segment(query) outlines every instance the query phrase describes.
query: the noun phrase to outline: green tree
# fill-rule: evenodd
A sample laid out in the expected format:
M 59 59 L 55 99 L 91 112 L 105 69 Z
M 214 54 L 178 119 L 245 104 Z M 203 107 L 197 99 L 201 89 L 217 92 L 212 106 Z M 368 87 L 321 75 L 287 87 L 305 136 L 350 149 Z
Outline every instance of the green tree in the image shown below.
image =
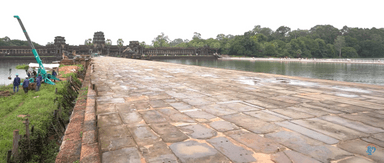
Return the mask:
M 354 58 L 358 57 L 358 55 L 355 49 L 351 47 L 343 47 L 342 49 L 342 53 L 344 58 Z
M 162 33 L 152 40 L 152 43 L 154 47 L 169 47 L 169 43 L 170 39 L 162 32 Z
M 342 36 L 337 36 L 337 39 L 336 37 L 334 45 L 335 49 L 339 52 L 339 56 L 341 59 L 341 50 L 345 45 L 345 38 Z

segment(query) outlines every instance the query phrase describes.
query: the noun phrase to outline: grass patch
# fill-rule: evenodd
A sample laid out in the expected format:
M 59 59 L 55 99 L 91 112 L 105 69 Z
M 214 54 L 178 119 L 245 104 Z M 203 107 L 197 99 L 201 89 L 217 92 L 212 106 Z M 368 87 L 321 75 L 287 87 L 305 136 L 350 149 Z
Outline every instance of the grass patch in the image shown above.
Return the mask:
M 25 127 L 23 123 L 22 123 L 25 118 L 17 117 L 19 115 L 31 115 L 28 118 L 30 122 L 30 128 L 34 126 L 35 131 L 33 132 L 43 136 L 47 134 L 52 120 L 53 114 L 52 116 L 53 111 L 57 109 L 58 105 L 54 103 L 54 100 L 57 96 L 61 102 L 63 96 L 55 93 L 55 87 L 60 91 L 65 91 L 66 81 L 61 82 L 57 82 L 56 85 L 42 84 L 39 92 L 33 90 L 29 90 L 27 94 L 23 92 L 22 86 L 19 86 L 19 92 L 18 92 L 11 96 L 5 97 L 0 97 L 0 162 L 6 162 L 6 152 L 12 148 L 13 130 L 19 129 L 19 135 L 25 135 Z M 43 148 L 41 152 L 46 160 L 52 160 L 53 162 L 57 154 L 58 145 L 50 142 L 48 146 Z M 0 90 L 11 90 L 13 93 L 13 85 L 6 86 L 0 87 Z M 64 111 L 62 115 L 69 115 L 63 110 Z M 63 118 L 68 119 L 68 116 Z
M 16 69 L 23 69 L 27 70 L 29 67 L 29 65 L 23 64 L 22 65 L 18 65 L 17 64 Z

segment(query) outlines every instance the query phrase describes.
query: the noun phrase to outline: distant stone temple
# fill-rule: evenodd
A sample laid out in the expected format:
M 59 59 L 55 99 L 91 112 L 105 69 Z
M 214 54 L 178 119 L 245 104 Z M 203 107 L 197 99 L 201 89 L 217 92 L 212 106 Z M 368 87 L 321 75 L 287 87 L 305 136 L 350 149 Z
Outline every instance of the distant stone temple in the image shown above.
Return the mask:
M 103 55 L 119 57 L 132 58 L 141 58 L 138 56 L 167 56 L 190 55 L 197 55 L 201 56 L 212 55 L 218 50 L 207 46 L 206 47 L 196 48 L 192 47 L 188 48 L 165 47 L 157 48 L 146 48 L 140 45 L 138 41 L 130 41 L 128 45 L 124 46 L 112 45 L 106 44 L 104 33 L 99 31 L 94 33 L 92 45 L 80 45 L 76 46 L 65 44 L 65 38 L 61 36 L 56 36 L 53 44 L 44 46 L 37 46 L 35 47 L 38 53 L 41 58 L 48 58 L 56 60 L 61 60 L 65 56 L 71 59 L 76 55 L 88 55 L 96 53 L 99 55 Z M 33 54 L 29 46 L 0 46 L 0 57 L 4 59 L 4 58 L 23 59 L 23 56 L 29 57 L 33 57 Z

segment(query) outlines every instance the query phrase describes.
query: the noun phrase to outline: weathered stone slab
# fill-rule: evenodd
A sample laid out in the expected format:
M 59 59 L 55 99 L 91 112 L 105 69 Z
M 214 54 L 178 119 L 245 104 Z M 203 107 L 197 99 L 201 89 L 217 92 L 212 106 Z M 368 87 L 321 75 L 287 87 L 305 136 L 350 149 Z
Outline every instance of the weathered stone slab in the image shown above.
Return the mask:
M 303 112 L 298 111 L 285 108 L 286 109 L 275 109 L 271 110 L 271 111 L 279 113 L 294 119 L 309 118 L 314 117 L 313 115 L 307 114 Z
M 150 104 L 147 102 L 135 102 L 134 105 L 137 110 L 146 110 L 150 109 Z
M 171 106 L 180 111 L 181 110 L 187 110 L 192 109 L 192 106 L 184 103 L 170 103 Z
M 171 91 L 166 91 L 167 94 L 175 98 L 181 99 L 186 98 L 188 98 L 188 96 L 182 93 L 178 93 Z
M 360 138 L 363 140 L 370 143 L 380 146 L 384 148 L 384 141 L 381 141 L 377 139 L 370 137 L 366 138 Z
M 279 129 L 280 128 L 272 123 L 265 122 L 253 117 L 242 114 L 233 114 L 231 115 L 222 116 L 222 118 L 239 126 L 258 134 L 267 133 L 272 132 Z
M 237 111 L 233 110 L 221 105 L 213 104 L 215 105 L 210 105 L 199 107 L 197 108 L 200 108 L 207 112 L 217 116 L 219 116 L 233 114 L 237 113 Z
M 159 141 L 160 139 L 159 137 L 154 134 L 148 126 L 143 124 L 143 125 L 129 127 L 130 130 L 134 139 L 139 146 L 142 146 L 154 144 L 154 143 Z
M 131 112 L 136 110 L 136 106 L 132 103 L 125 103 L 121 104 L 116 104 L 115 107 L 117 111 L 121 113 L 122 112 Z
M 124 103 L 125 102 L 124 98 L 111 98 L 109 99 L 103 99 L 97 100 L 98 104 L 115 103 L 113 104 L 120 103 Z
M 233 103 L 221 104 L 219 105 L 223 105 L 231 109 L 239 112 L 252 111 L 260 110 L 260 108 L 252 107 L 248 105 L 246 105 L 242 103 L 236 102 L 237 103 Z
M 124 99 L 128 102 L 135 102 L 133 103 L 142 102 L 148 102 L 149 100 L 148 96 L 130 96 L 132 97 L 127 97 Z
M 378 162 L 383 162 L 384 158 L 384 148 L 382 148 L 378 146 L 376 146 L 376 151 L 370 155 L 368 157 L 367 149 L 367 145 L 371 143 L 369 143 L 358 139 L 355 140 L 351 140 L 339 143 L 337 146 L 347 151 L 358 154 L 364 156 L 366 156 L 371 159 Z
M 189 112 L 184 112 L 184 114 L 186 114 L 191 117 L 195 119 L 204 119 L 205 121 L 209 121 L 211 119 L 216 118 L 216 116 L 210 114 L 203 111 L 187 111 Z
M 183 99 L 181 100 L 189 104 L 194 106 L 207 105 L 212 104 L 213 102 L 206 100 L 202 98 L 196 98 L 192 99 Z
M 102 151 L 109 151 L 118 149 L 126 147 L 133 147 L 136 145 L 135 144 L 128 129 L 124 126 L 123 125 L 119 125 L 117 126 L 110 126 L 99 128 L 99 130 L 100 146 Z
M 366 133 L 375 133 L 384 132 L 384 130 L 363 124 L 364 123 L 349 120 L 347 119 L 341 118 L 337 116 L 324 116 L 319 118 L 321 118 L 321 119 L 335 123 L 360 131 Z
M 373 137 L 381 141 L 384 141 L 384 133 L 376 133 L 378 134 L 373 134 Z
M 268 138 L 265 138 L 253 133 L 240 130 L 234 130 L 236 131 L 231 131 L 225 132 L 225 136 L 226 135 L 241 143 L 254 150 L 255 152 L 260 153 L 268 153 L 268 154 L 277 152 L 284 149 L 285 148 L 272 140 Z
M 272 154 L 271 157 L 272 161 L 276 162 L 277 163 L 292 163 L 290 159 L 288 158 L 284 152 L 277 152 L 279 153 Z
M 289 119 L 287 120 L 291 119 L 291 118 L 281 114 L 274 112 L 273 112 L 269 110 L 261 110 L 262 112 L 276 116 L 284 119 Z
M 304 113 L 312 115 L 317 117 L 320 116 L 328 115 L 331 114 L 325 111 L 314 109 L 303 107 L 289 107 L 288 109 L 294 110 L 300 112 L 304 112 Z
M 278 107 L 278 106 L 271 104 L 263 102 L 256 100 L 247 100 L 246 102 L 254 105 L 269 109 L 277 109 Z
M 195 141 L 188 141 L 184 142 L 181 142 L 170 145 L 170 149 L 172 150 L 182 163 L 209 163 L 213 162 L 228 163 L 230 162 L 226 157 L 213 148 L 208 145 L 204 143 L 199 143 Z
M 146 162 L 155 163 L 176 163 L 178 162 L 176 156 L 172 153 L 170 149 L 168 149 L 166 144 L 163 142 L 157 142 L 152 146 L 148 148 L 144 147 L 140 147 L 140 151 L 141 151 L 146 160 Z
M 262 120 L 265 121 L 273 122 L 276 121 L 282 121 L 286 119 L 284 119 L 279 117 L 262 111 L 251 111 L 249 112 L 243 112 L 243 113 L 251 116 Z
M 229 122 L 225 121 L 213 121 L 215 122 L 211 122 L 209 125 L 213 128 L 220 132 L 222 132 L 234 130 L 239 129 L 237 126 Z
M 159 112 L 163 114 L 164 114 L 166 119 L 170 119 L 168 120 L 174 122 L 179 122 L 194 123 L 195 121 L 193 119 L 182 113 L 181 113 L 170 107 L 165 108 L 159 109 L 158 110 Z
M 151 124 L 150 126 L 154 131 L 160 135 L 164 142 L 177 142 L 182 141 L 188 139 L 188 138 L 185 134 L 180 131 L 174 126 L 168 123 L 154 123 L 156 124 Z
M 215 148 L 226 156 L 233 162 L 256 162 L 257 160 L 253 157 L 252 156 L 253 152 L 245 149 L 243 147 L 233 144 L 231 141 L 224 137 L 216 137 L 218 138 L 213 138 L 208 140 L 208 142 L 214 146 Z
M 321 162 L 310 157 L 304 155 L 300 153 L 290 150 L 287 150 L 283 152 L 293 161 L 291 162 L 297 163 L 295 162 L 300 163 L 300 162 L 307 163 L 321 163 Z
M 116 104 L 99 104 L 96 109 L 97 114 L 114 113 L 116 112 L 115 105 Z
M 160 123 L 168 121 L 159 113 L 155 110 L 149 110 L 147 111 L 140 112 L 140 113 L 145 121 L 147 122 L 145 123 L 151 123 L 149 124 L 156 123 Z
M 309 137 L 323 142 L 329 144 L 335 144 L 339 142 L 338 140 L 315 131 L 307 129 L 308 128 L 303 127 L 287 121 L 283 121 L 285 122 L 275 122 L 275 124 L 276 124 L 289 129 L 300 133 Z
M 324 100 L 326 101 L 312 103 L 310 103 L 308 104 L 318 106 L 334 110 L 336 110 L 347 113 L 353 113 L 360 112 L 365 110 L 367 110 L 361 107 L 345 104 L 338 102 L 330 101 L 328 100 Z
M 188 135 L 196 139 L 207 139 L 217 135 L 217 132 L 213 130 L 199 124 L 195 124 L 197 125 L 190 125 L 181 127 L 181 130 L 185 132 L 187 132 Z
M 98 115 L 98 127 L 111 126 L 115 125 L 119 125 L 122 124 L 122 123 L 118 114 L 116 113 L 112 113 L 110 114 L 106 114 Z
M 130 125 L 134 125 L 138 123 L 143 120 L 140 115 L 140 114 L 135 111 L 131 112 L 120 112 L 119 114 L 123 122 L 124 123 Z
M 294 132 L 284 131 L 279 131 L 281 132 L 277 132 L 265 135 L 268 138 L 270 138 L 277 142 L 278 142 L 289 148 L 290 148 L 300 153 L 311 156 L 317 160 L 324 162 L 329 162 L 329 160 L 333 160 L 343 158 L 347 156 L 351 156 L 352 154 L 340 149 L 330 145 L 325 145 L 322 143 L 306 137 Z
M 102 154 L 102 162 L 105 163 L 117 162 L 121 163 L 125 162 L 134 163 L 141 163 L 141 157 L 138 150 L 134 147 L 130 147 L 132 148 L 123 148 L 118 150 L 106 152 Z
M 384 117 L 382 117 L 383 119 L 379 119 L 374 117 L 372 117 L 362 114 L 356 113 L 358 114 L 351 115 L 353 114 L 343 114 L 338 116 L 340 116 L 348 119 L 357 121 L 362 122 L 371 126 L 377 127 L 384 128 L 384 122 Z
M 311 104 L 313 105 L 311 105 L 307 103 L 303 103 L 305 104 L 301 104 L 301 106 L 315 110 L 315 109 L 318 110 L 324 111 L 329 113 L 338 114 L 343 113 L 343 112 L 336 110 L 330 109 L 324 108 L 326 107 L 322 107 L 315 105 Z M 315 103 L 320 103 L 318 102 L 312 102 Z
M 338 163 L 374 163 L 371 161 L 360 157 L 354 156 L 356 157 L 353 157 L 339 161 Z
M 319 132 L 337 139 L 342 140 L 347 140 L 354 139 L 365 136 L 369 136 L 368 135 L 346 127 L 336 124 L 323 120 L 317 118 L 311 118 L 313 119 L 299 120 L 290 121 L 294 123 Z
M 167 107 L 171 106 L 169 105 L 168 104 L 161 100 L 153 100 L 149 101 L 149 102 L 152 108 L 157 108 Z

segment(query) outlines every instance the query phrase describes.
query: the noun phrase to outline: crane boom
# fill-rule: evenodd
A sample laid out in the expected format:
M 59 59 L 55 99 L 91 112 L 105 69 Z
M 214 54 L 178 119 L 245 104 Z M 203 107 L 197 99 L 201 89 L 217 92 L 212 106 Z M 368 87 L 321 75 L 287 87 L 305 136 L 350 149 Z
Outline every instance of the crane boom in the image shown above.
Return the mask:
M 17 19 L 26 37 L 28 42 L 32 49 L 32 53 L 33 53 L 36 60 L 39 65 L 38 74 L 41 74 L 42 78 L 43 78 L 44 82 L 53 85 L 55 85 L 56 84 L 49 79 L 49 78 L 57 80 L 61 80 L 52 75 L 47 73 L 43 65 L 42 61 L 39 56 L 25 28 L 19 16 L 15 15 L 14 18 L 18 18 Z M 33 79 L 29 79 L 31 83 L 32 81 L 33 83 Z

